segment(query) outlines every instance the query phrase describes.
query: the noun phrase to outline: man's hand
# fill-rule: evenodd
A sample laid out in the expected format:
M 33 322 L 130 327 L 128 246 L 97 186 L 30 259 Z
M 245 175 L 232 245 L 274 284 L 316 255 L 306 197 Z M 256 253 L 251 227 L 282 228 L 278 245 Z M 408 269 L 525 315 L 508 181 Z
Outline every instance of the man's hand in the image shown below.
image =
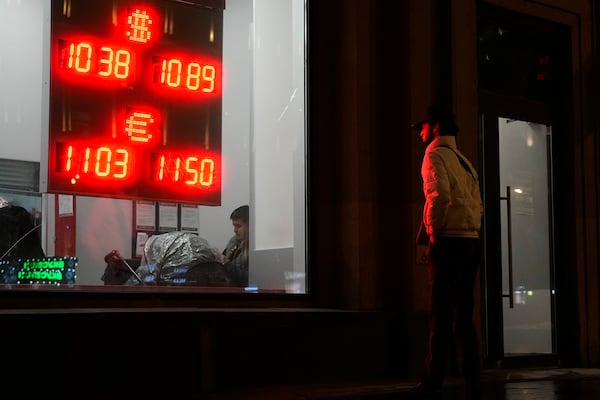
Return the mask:
M 429 237 L 429 244 L 430 246 L 435 244 L 436 242 L 436 236 L 432 236 L 434 235 L 430 236 Z
M 416 263 L 419 265 L 424 265 L 428 264 L 429 258 L 429 246 L 427 245 L 417 245 L 416 248 Z

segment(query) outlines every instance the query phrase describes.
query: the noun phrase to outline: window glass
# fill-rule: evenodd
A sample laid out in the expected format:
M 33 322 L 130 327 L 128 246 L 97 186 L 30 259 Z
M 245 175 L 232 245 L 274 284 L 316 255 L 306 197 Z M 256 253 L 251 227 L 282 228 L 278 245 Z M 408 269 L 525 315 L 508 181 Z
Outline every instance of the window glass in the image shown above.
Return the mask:
M 0 158 L 12 167 L 0 170 L 0 193 L 8 193 L 5 209 L 21 207 L 30 213 L 43 254 L 31 251 L 17 257 L 14 250 L 3 255 L 0 273 L 5 284 L 38 290 L 63 289 L 121 291 L 203 291 L 218 287 L 225 292 L 306 293 L 305 206 L 306 114 L 305 0 L 200 0 L 189 2 L 158 0 L 107 2 L 103 0 L 34 0 L 0 3 L 0 70 L 1 137 Z M 39 164 L 39 190 L 31 192 L 31 186 L 7 187 L 8 173 L 20 169 L 10 162 Z

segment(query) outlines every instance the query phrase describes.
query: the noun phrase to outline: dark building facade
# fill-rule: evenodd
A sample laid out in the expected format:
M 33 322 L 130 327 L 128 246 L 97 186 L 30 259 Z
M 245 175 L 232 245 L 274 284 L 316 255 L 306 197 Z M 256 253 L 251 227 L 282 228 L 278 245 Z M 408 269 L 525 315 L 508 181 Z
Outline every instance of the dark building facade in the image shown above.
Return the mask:
M 423 203 L 420 176 L 421 142 L 410 126 L 431 102 L 443 102 L 454 107 L 460 128 L 458 143 L 480 172 L 485 205 L 483 235 L 484 257 L 477 294 L 477 321 L 480 328 L 483 363 L 488 368 L 539 366 L 599 367 L 600 363 L 600 282 L 598 253 L 599 163 L 597 77 L 600 5 L 595 1 L 432 0 L 388 1 L 308 1 L 308 155 L 309 159 L 307 224 L 309 289 L 306 295 L 163 294 L 1 291 L 4 342 L 35 341 L 40 330 L 51 330 L 45 340 L 61 344 L 59 364 L 35 351 L 10 347 L 8 360 L 18 371 L 36 366 L 74 373 L 65 388 L 84 391 L 93 385 L 108 393 L 118 385 L 114 379 L 97 382 L 107 363 L 119 364 L 129 377 L 150 366 L 162 371 L 174 365 L 182 371 L 177 385 L 157 384 L 153 390 L 185 395 L 243 386 L 368 378 L 415 376 L 420 372 L 427 329 L 427 270 L 415 263 L 415 237 Z
M 356 65 L 356 76 L 345 70 L 340 77 L 350 74 L 341 98 L 323 100 L 329 107 L 318 107 L 313 130 L 341 131 L 339 138 L 318 136 L 313 149 L 314 163 L 332 164 L 331 154 L 340 154 L 327 183 L 340 173 L 344 177 L 338 190 L 329 194 L 331 200 L 317 203 L 331 205 L 312 210 L 320 219 L 336 214 L 340 225 L 345 221 L 357 221 L 348 234 L 337 235 L 342 242 L 327 248 L 354 249 L 358 254 L 332 254 L 328 264 L 337 265 L 335 259 L 348 260 L 338 273 L 328 272 L 330 279 L 316 295 L 328 303 L 342 302 L 347 308 L 399 309 L 411 347 L 423 337 L 421 318 L 427 304 L 425 271 L 414 266 L 411 246 L 420 213 L 419 159 L 422 152 L 418 137 L 408 129 L 410 120 L 416 120 L 429 102 L 444 102 L 454 106 L 461 130 L 457 141 L 480 170 L 486 213 L 483 230 L 484 260 L 481 272 L 480 313 L 485 362 L 488 367 L 547 363 L 593 365 L 598 363 L 598 321 L 597 224 L 596 211 L 598 179 L 594 78 L 595 74 L 596 2 L 439 2 L 435 1 L 382 6 L 375 2 L 359 5 L 354 15 L 346 9 L 338 40 L 317 54 L 317 80 L 339 60 L 345 65 Z M 512 297 L 522 291 L 521 306 L 538 301 L 547 308 L 545 322 L 532 315 L 520 314 Z M 525 332 L 548 341 L 544 349 L 533 350 L 516 339 Z M 525 128 L 524 154 L 510 138 L 512 130 L 521 123 Z M 341 275 L 347 280 L 335 301 L 324 288 Z M 332 110 L 332 104 L 338 104 L 345 119 L 322 116 Z M 317 85 L 316 103 L 322 90 L 335 97 L 324 85 Z M 532 326 L 523 330 L 519 319 L 527 319 Z M 536 140 L 543 153 L 539 159 L 534 150 Z M 512 227 L 507 227 L 506 211 L 511 211 Z M 332 231 L 317 230 L 317 235 L 334 236 Z M 321 241 L 312 236 L 318 255 Z M 352 176 L 342 174 L 358 164 Z M 332 65 L 322 66 L 321 61 L 328 59 Z M 322 12 L 313 18 L 326 19 Z M 547 266 L 536 271 L 539 262 Z M 329 52 L 335 47 L 340 55 Z

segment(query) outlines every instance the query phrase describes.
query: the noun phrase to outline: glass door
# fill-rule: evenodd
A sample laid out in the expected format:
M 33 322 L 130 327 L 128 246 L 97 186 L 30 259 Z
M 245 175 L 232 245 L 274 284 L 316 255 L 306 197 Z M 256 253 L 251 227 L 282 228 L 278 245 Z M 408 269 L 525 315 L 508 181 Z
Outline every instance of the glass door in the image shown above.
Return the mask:
M 499 191 L 501 233 L 503 342 L 505 356 L 529 354 L 549 354 L 553 352 L 553 337 L 552 298 L 554 294 L 551 276 L 552 269 L 551 220 L 552 201 L 549 169 L 551 165 L 551 126 L 501 117 L 498 121 L 498 137 L 500 184 Z
M 535 365 L 554 363 L 556 358 L 554 267 L 552 180 L 552 128 L 550 124 L 503 116 L 495 111 L 483 115 L 484 169 L 483 191 L 486 210 L 484 220 L 484 267 L 481 273 L 484 279 L 485 329 L 485 356 L 489 366 L 499 367 Z

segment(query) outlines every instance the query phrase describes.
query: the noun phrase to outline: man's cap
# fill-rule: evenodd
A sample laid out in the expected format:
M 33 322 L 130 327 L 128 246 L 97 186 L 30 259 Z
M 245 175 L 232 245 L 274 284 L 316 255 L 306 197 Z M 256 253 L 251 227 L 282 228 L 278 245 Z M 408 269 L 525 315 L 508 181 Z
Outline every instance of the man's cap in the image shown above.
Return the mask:
M 411 124 L 412 128 L 420 131 L 424 123 L 428 123 L 432 125 L 438 124 L 440 128 L 440 135 L 456 135 L 458 129 L 453 112 L 449 109 L 443 106 L 436 104 L 429 106 L 426 110 L 423 119 L 422 119 Z
M 411 128 L 412 128 L 418 131 L 421 131 L 422 127 L 422 125 L 428 121 L 427 119 L 424 119 L 417 121 L 412 124 L 411 123 Z

